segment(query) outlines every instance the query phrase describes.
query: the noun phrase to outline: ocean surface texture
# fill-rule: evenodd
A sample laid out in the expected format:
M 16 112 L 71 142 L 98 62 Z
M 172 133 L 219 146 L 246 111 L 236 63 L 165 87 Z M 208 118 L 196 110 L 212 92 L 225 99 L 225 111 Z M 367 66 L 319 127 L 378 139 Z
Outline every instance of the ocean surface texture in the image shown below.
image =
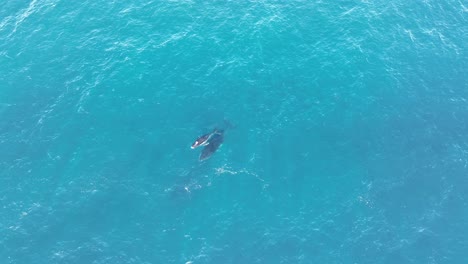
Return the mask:
M 53 0 L 3 0 L 0 6 L 0 264 L 44 263 L 91 264 L 193 264 L 212 263 L 235 264 L 265 263 L 376 264 L 468 264 L 468 0 L 282 0 L 193 0 L 75 1 Z M 222 147 L 208 160 L 199 162 L 200 149 L 189 149 L 195 138 L 216 128 L 227 128 Z

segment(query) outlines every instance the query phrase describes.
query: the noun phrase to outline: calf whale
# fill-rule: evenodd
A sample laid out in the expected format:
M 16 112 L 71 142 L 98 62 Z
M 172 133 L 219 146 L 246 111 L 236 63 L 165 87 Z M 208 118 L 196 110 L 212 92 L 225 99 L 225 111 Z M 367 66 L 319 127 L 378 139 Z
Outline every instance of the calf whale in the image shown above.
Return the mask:
M 201 146 L 205 146 L 209 144 L 209 141 L 211 137 L 215 134 L 217 130 L 215 129 L 213 132 L 205 134 L 197 138 L 191 146 L 191 149 L 194 149 Z

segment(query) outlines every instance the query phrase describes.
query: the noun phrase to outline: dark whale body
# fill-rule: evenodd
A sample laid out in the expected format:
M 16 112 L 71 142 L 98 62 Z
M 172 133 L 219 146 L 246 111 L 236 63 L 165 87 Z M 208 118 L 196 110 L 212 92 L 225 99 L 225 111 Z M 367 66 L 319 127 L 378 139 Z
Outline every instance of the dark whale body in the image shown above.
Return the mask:
M 199 160 L 202 161 L 207 159 L 220 147 L 223 142 L 224 138 L 224 131 L 222 130 L 218 130 L 210 137 L 209 142 L 203 149 L 199 157 Z

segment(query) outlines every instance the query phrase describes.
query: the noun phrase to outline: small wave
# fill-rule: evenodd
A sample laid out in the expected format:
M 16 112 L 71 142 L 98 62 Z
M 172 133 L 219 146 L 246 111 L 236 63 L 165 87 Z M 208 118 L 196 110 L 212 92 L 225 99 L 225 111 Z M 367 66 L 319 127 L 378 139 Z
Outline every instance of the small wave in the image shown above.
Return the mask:
M 172 42 L 177 41 L 180 39 L 184 38 L 188 33 L 189 32 L 180 32 L 173 34 L 168 38 L 163 41 L 159 44 L 154 47 L 156 48 L 160 48 L 164 47 L 168 44 Z
M 20 11 L 20 12 L 17 16 L 17 18 L 13 32 L 16 32 L 17 28 L 33 13 L 36 11 L 36 4 L 38 0 L 32 0 L 28 6 L 28 7 Z

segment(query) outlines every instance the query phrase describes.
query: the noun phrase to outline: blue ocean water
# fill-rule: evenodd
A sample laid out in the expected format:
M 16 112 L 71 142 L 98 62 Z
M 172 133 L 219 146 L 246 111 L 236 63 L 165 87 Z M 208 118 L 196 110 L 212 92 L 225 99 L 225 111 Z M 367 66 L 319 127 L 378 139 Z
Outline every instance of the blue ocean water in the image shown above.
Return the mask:
M 441 263 L 468 263 L 468 64 L 468 2 L 461 0 L 390 1 L 376 0 L 346 1 L 296 0 L 220 1 L 172 0 L 120 1 L 6 0 L 0 9 L 0 263 Z M 227 129 L 222 147 L 206 162 L 198 162 L 199 149 L 190 150 L 193 139 L 222 125 L 226 119 L 235 127 Z

